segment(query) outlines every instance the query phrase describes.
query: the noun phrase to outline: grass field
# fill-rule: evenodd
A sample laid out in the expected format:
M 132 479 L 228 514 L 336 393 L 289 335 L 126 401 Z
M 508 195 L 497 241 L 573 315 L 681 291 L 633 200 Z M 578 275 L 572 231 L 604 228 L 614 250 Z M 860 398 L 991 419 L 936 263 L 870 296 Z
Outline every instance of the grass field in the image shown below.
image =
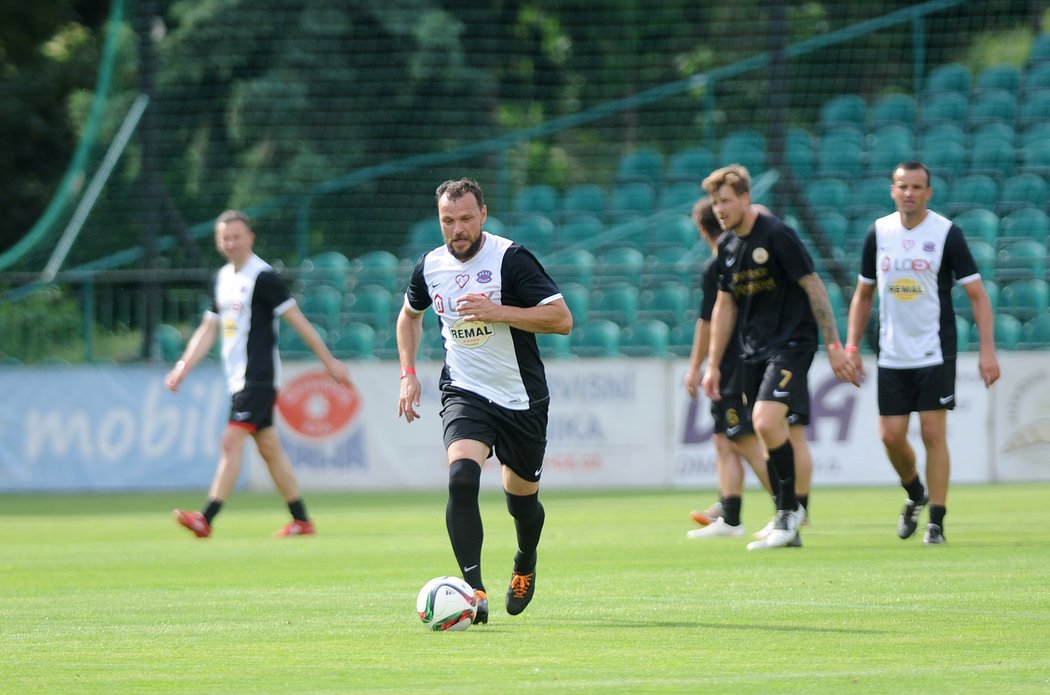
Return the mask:
M 818 489 L 812 499 L 814 523 L 803 532 L 805 548 L 746 553 L 746 539 L 688 540 L 688 510 L 711 502 L 711 492 L 544 492 L 547 520 L 538 569 L 536 598 L 523 616 L 509 617 L 501 608 L 513 550 L 513 529 L 501 495 L 483 494 L 486 540 L 483 565 L 493 610 L 490 623 L 459 633 L 427 633 L 414 614 L 415 593 L 432 576 L 457 573 L 444 528 L 444 494 L 312 494 L 306 498 L 321 533 L 313 538 L 273 539 L 286 516 L 275 494 L 238 494 L 228 503 L 211 539 L 195 540 L 170 519 L 170 508 L 198 504 L 203 493 L 69 496 L 0 496 L 0 693 L 202 693 L 537 692 L 884 693 L 1050 693 L 1050 485 L 955 486 L 942 547 L 924 547 L 919 536 L 903 543 L 895 535 L 896 515 L 904 494 L 899 488 Z M 743 512 L 749 532 L 765 523 L 771 506 L 752 492 Z

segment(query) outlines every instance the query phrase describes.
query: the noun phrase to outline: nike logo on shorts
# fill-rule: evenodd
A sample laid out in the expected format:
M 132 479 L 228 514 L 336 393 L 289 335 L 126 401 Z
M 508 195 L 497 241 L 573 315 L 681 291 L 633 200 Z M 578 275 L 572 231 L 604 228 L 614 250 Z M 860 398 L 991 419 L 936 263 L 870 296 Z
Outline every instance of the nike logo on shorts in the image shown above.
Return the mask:
M 243 421 L 248 420 L 251 416 L 251 411 L 239 411 L 232 414 L 232 419 L 235 421 Z
M 784 398 L 790 396 L 790 391 L 786 391 L 782 390 L 774 389 L 772 393 L 773 397 L 778 398 Z
M 941 405 L 946 405 L 954 400 L 954 395 L 948 395 L 950 396 L 939 397 L 938 400 Z

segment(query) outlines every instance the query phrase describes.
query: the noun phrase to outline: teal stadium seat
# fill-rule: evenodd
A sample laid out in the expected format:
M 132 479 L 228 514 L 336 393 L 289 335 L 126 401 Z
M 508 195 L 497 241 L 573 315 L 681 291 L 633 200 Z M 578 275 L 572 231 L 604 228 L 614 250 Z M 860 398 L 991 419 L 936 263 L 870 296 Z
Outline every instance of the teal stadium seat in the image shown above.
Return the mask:
M 592 323 L 596 320 L 607 320 L 615 323 L 622 328 L 635 322 L 637 318 L 639 303 L 639 289 L 634 283 L 620 282 L 613 284 L 606 285 L 597 290 L 592 291 L 588 323 Z
M 680 322 L 672 327 L 669 333 L 668 346 L 668 350 L 669 354 L 681 357 L 686 357 L 690 356 L 695 335 L 695 321 L 690 322 Z
M 929 145 L 934 145 L 946 142 L 952 142 L 962 147 L 968 146 L 968 137 L 966 131 L 958 125 L 953 123 L 944 122 L 931 125 L 924 129 L 918 144 L 920 151 Z
M 964 94 L 952 91 L 933 94 L 924 99 L 919 114 L 919 123 L 924 129 L 935 124 L 952 124 L 962 128 L 966 127 L 969 108 L 969 101 Z
M 510 238 L 541 258 L 547 255 L 553 249 L 554 233 L 554 226 L 550 219 L 540 214 L 525 214 L 514 221 L 509 230 Z
M 1050 234 L 1050 219 L 1041 207 L 1023 207 L 1012 212 L 1002 219 L 1001 223 L 1000 242 L 1004 244 L 1027 239 L 1034 241 L 1041 245 L 1046 245 Z
M 949 217 L 953 217 L 966 210 L 974 208 L 996 209 L 1000 194 L 999 187 L 995 180 L 986 175 L 976 174 L 969 174 L 962 177 L 957 177 L 953 182 L 944 203 L 945 212 Z
M 620 347 L 621 329 L 616 323 L 606 320 L 594 320 L 581 328 L 572 330 L 571 334 L 572 354 L 581 357 L 601 358 L 621 356 Z
M 607 211 L 607 217 L 611 223 L 622 219 L 626 216 L 634 215 L 643 217 L 652 214 L 656 207 L 656 195 L 654 187 L 648 183 L 634 182 L 616 184 L 610 194 Z
M 1050 87 L 1044 87 L 1027 94 L 1021 104 L 1017 125 L 1021 130 L 1035 124 L 1050 122 Z M 1050 74 L 1050 66 L 1046 70 Z
M 1021 153 L 1021 163 L 1017 170 L 1020 172 L 1027 172 L 1036 174 L 1045 177 L 1050 177 L 1050 139 L 1040 139 L 1025 145 Z
M 910 130 L 900 128 L 893 126 L 885 126 L 873 134 L 869 139 L 870 143 L 867 153 L 867 165 L 866 169 L 869 176 L 879 175 L 887 177 L 896 165 L 902 162 L 911 160 L 915 158 L 914 140 Z
M 998 241 L 1000 224 L 999 217 L 990 210 L 982 208 L 974 208 L 960 214 L 953 221 L 962 229 L 967 240 L 971 242 L 977 240 L 985 243 L 994 248 Z
M 163 362 L 173 363 L 181 358 L 185 346 L 185 342 L 179 329 L 169 324 L 159 323 L 155 328 L 153 338 L 156 353 Z
M 1022 340 L 1022 334 L 1023 324 L 1016 318 L 1008 314 L 997 313 L 994 320 L 995 344 L 997 348 L 1005 350 L 1013 350 L 1017 349 Z M 979 344 L 979 331 L 975 322 L 971 328 L 970 339 L 970 345 L 974 350 Z
M 733 150 L 742 147 L 751 147 L 763 150 L 767 150 L 767 139 L 759 130 L 747 128 L 732 131 L 726 134 L 722 139 L 721 148 Z
M 1030 124 L 1021 130 L 1018 134 L 1018 146 L 1021 150 L 1036 142 L 1050 140 L 1050 121 Z M 1023 159 L 1023 150 L 1021 154 Z M 1050 62 L 1046 65 L 1050 66 Z
M 1050 313 L 1044 313 L 1026 322 L 1023 327 L 1022 334 L 1022 340 L 1025 345 L 1026 349 L 1041 350 L 1050 349 Z
M 703 147 L 692 147 L 675 152 L 670 158 L 665 178 L 666 182 L 686 182 L 698 185 L 715 167 L 715 156 L 711 151 Z
M 1026 95 L 1030 95 L 1039 90 L 1046 89 L 1050 89 L 1050 63 L 1042 62 L 1031 66 L 1025 71 L 1023 81 L 1023 90 Z
M 291 358 L 302 358 L 313 354 L 308 345 L 303 341 L 301 337 L 291 326 L 285 325 L 279 333 L 278 343 L 281 353 L 285 356 Z M 313 327 L 321 338 L 323 342 L 328 343 L 328 334 L 326 328 L 314 322 Z
M 993 121 L 975 128 L 972 132 L 970 142 L 970 146 L 975 146 L 986 140 L 998 141 L 1005 142 L 1012 147 L 1016 141 L 1016 132 L 1012 124 L 998 121 Z
M 996 263 L 997 257 L 995 246 L 976 240 L 970 240 L 968 244 L 972 255 L 978 268 L 979 273 L 985 281 L 996 279 Z
M 924 138 L 919 155 L 920 160 L 929 168 L 932 174 L 950 180 L 965 170 L 967 159 L 967 149 L 962 145 L 950 140 L 940 141 Z
M 1030 172 L 1024 172 L 1006 179 L 1003 186 L 997 211 L 1002 215 L 1008 215 L 1016 211 L 1027 208 L 1037 209 L 1046 205 L 1048 192 L 1047 184 L 1044 178 Z
M 343 254 L 333 251 L 328 251 L 316 255 L 309 258 L 302 263 L 299 272 L 300 280 L 307 284 L 322 284 L 341 290 L 345 289 L 348 285 L 350 273 L 350 262 Z
M 558 214 L 560 201 L 557 190 L 549 185 L 537 184 L 523 187 L 515 194 L 512 205 L 513 211 L 518 214 L 542 214 L 549 218 L 553 218 Z
M 575 283 L 559 283 L 559 289 L 565 302 L 573 316 L 574 331 L 579 328 L 585 325 L 588 321 L 590 305 L 590 292 L 589 288 L 583 285 Z
M 559 253 L 545 264 L 547 271 L 559 286 L 565 283 L 575 283 L 590 288 L 592 284 L 596 260 L 592 253 L 582 248 L 576 248 Z
M 443 243 L 440 223 L 436 214 L 420 220 L 410 226 L 407 240 L 402 248 L 401 255 L 415 262 L 422 254 L 430 251 Z
M 616 182 L 639 182 L 657 185 L 663 180 L 664 156 L 658 151 L 651 148 L 639 148 L 622 156 L 619 162 L 616 177 Z
M 638 357 L 663 357 L 667 355 L 668 351 L 670 329 L 664 322 L 657 320 L 641 320 L 621 330 L 620 352 L 627 356 Z
M 815 140 L 811 133 L 801 128 L 790 128 L 785 143 L 785 159 L 788 167 L 801 181 L 809 181 L 815 173 L 817 157 Z
M 1003 140 L 993 139 L 979 140 L 971 147 L 969 165 L 966 173 L 986 175 L 997 180 L 1001 180 L 1012 175 L 1015 164 L 1015 152 L 1012 144 Z
M 399 277 L 400 267 L 400 261 L 397 256 L 382 250 L 373 250 L 355 258 L 351 263 L 350 270 L 353 286 L 370 285 L 379 285 L 392 292 L 403 288 Z M 438 246 L 441 242 L 440 236 L 434 245 Z
M 1044 279 L 1026 279 L 1005 284 L 1000 290 L 998 312 L 1010 314 L 1023 322 L 1047 313 L 1050 308 L 1050 287 Z
M 852 180 L 862 175 L 865 146 L 865 138 L 862 132 L 854 128 L 841 127 L 823 134 L 819 140 L 816 176 L 821 177 L 833 177 Z
M 593 248 L 597 246 L 606 231 L 605 225 L 599 217 L 593 214 L 581 213 L 563 219 L 556 229 L 555 234 L 555 248 L 561 248 L 582 246 Z
M 731 164 L 738 164 L 744 166 L 753 177 L 765 172 L 767 165 L 767 155 L 766 150 L 749 143 L 743 142 L 729 146 L 722 145 L 717 162 L 718 166 L 727 166 Z
M 376 330 L 371 326 L 364 324 L 354 323 L 347 325 L 340 329 L 334 339 L 333 351 L 338 357 L 359 360 L 371 360 L 376 358 L 377 343 L 376 338 Z
M 637 249 L 627 246 L 618 246 L 607 250 L 597 256 L 595 267 L 595 282 L 599 285 L 621 282 L 626 279 L 634 281 L 642 275 L 645 263 L 645 255 Z
M 969 347 L 969 336 L 972 329 L 971 322 L 962 316 L 956 315 L 955 320 L 957 334 L 956 338 L 957 344 L 957 351 L 960 353 L 968 351 Z
M 1035 36 L 1029 53 L 1028 60 L 1029 65 L 1033 66 L 1050 61 L 1050 33 L 1042 33 Z
M 691 210 L 692 206 L 701 196 L 703 192 L 699 185 L 700 178 L 694 181 L 678 181 L 666 184 L 660 189 L 657 207 L 661 210 L 680 210 L 686 214 Z
M 867 104 L 862 97 L 852 94 L 841 94 L 828 99 L 822 106 L 819 113 L 818 122 L 822 131 L 844 125 L 858 127 L 863 126 L 865 122 L 867 113 Z
M 319 285 L 306 288 L 300 302 L 301 309 L 308 319 L 330 331 L 338 328 L 342 321 L 342 310 L 344 293 L 328 285 Z
M 607 194 L 604 188 L 595 184 L 581 184 L 567 188 L 562 197 L 562 214 L 585 213 L 601 217 L 605 214 L 607 199 Z
M 884 95 L 876 100 L 874 104 L 870 107 L 867 120 L 869 129 L 899 124 L 910 128 L 915 123 L 918 109 L 914 97 L 907 94 L 894 93 Z
M 346 323 L 361 323 L 372 327 L 378 331 L 394 325 L 403 300 L 403 293 L 392 293 L 384 287 L 376 285 L 357 286 L 345 299 L 346 315 Z
M 652 253 L 667 247 L 672 247 L 684 250 L 689 248 L 698 241 L 699 235 L 696 227 L 691 217 L 685 214 L 676 214 L 674 215 L 665 215 L 653 218 L 647 226 L 645 252 Z
M 853 217 L 865 216 L 875 219 L 895 210 L 895 205 L 890 194 L 891 186 L 891 180 L 889 176 L 893 165 L 888 168 L 884 169 L 884 175 L 878 176 L 871 176 L 860 181 L 851 196 L 848 214 Z
M 1026 239 L 1007 244 L 999 251 L 996 264 L 996 280 L 1005 283 L 1013 280 L 1034 279 L 1046 278 L 1047 262 L 1047 250 L 1045 245 Z
M 967 121 L 971 128 L 990 122 L 999 122 L 1012 125 L 1015 121 L 1018 113 L 1018 99 L 1011 93 L 1001 89 L 993 89 L 978 94 L 971 100 L 967 117 Z
M 572 357 L 571 340 L 570 335 L 544 333 L 546 334 L 536 334 L 536 339 L 542 355 L 543 359 L 562 359 Z
M 642 291 L 639 298 L 639 306 L 637 314 L 639 320 L 654 319 L 672 325 L 691 317 L 695 318 L 697 311 L 690 287 L 683 282 L 666 282 Z
M 824 210 L 816 219 L 822 238 L 831 249 L 843 249 L 849 235 L 850 225 L 846 216 L 834 210 Z M 884 187 L 888 187 L 885 181 L 883 181 Z
M 832 209 L 838 211 L 846 209 L 850 201 L 850 192 L 848 184 L 844 181 L 836 178 L 827 178 L 813 181 L 805 190 L 805 195 L 810 206 L 818 210 L 825 209 Z
M 934 68 L 927 77 L 923 90 L 927 95 L 948 92 L 954 92 L 965 96 L 969 94 L 972 82 L 972 76 L 970 70 L 964 65 L 960 63 L 949 63 Z
M 698 242 L 686 250 L 679 247 L 667 247 L 651 252 L 646 255 L 642 273 L 642 287 L 653 287 L 668 282 L 678 282 L 686 278 L 698 278 L 704 262 L 711 255 L 704 242 Z
M 1003 90 L 1015 95 L 1020 92 L 1022 80 L 1022 74 L 1019 68 L 1011 64 L 1001 63 L 986 68 L 977 74 L 974 84 L 975 91 Z

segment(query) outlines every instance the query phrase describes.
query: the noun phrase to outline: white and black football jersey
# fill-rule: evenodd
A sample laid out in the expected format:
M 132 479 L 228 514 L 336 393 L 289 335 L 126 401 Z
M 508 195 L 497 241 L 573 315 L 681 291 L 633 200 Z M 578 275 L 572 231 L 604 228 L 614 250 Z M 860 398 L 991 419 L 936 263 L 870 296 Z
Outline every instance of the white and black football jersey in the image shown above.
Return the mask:
M 223 363 L 230 393 L 238 393 L 248 384 L 280 385 L 280 361 L 277 343 L 279 317 L 296 303 L 286 286 L 270 265 L 254 254 L 238 272 L 230 262 L 218 271 L 214 287 L 213 305 L 205 314 L 207 319 L 220 321 Z
M 442 389 L 457 389 L 477 394 L 507 409 L 522 410 L 549 397 L 543 364 L 534 334 L 513 328 L 506 324 L 464 320 L 456 312 L 458 297 L 468 294 L 486 294 L 494 303 L 517 307 L 530 307 L 547 304 L 562 297 L 558 288 L 535 257 L 526 249 L 506 238 L 483 232 L 483 243 L 477 254 L 465 262 L 458 261 L 444 244 L 424 255 L 413 269 L 405 297 L 406 306 L 417 315 L 432 306 L 440 321 L 445 357 L 440 383 Z
M 960 228 L 939 214 L 929 211 L 924 221 L 911 230 L 904 227 L 897 212 L 877 219 L 869 229 L 863 244 L 859 282 L 877 285 L 879 304 L 879 321 L 878 365 L 890 368 L 916 368 L 937 365 L 956 354 L 956 324 L 951 298 L 953 280 L 966 284 L 980 279 L 978 269 Z

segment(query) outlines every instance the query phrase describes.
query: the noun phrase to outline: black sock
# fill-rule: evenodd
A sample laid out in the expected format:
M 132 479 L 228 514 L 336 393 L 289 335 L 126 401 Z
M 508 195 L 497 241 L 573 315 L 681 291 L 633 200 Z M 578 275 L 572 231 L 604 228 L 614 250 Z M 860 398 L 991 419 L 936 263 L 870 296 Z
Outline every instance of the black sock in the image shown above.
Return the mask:
M 809 495 L 807 494 L 805 495 L 796 495 L 797 500 L 798 504 L 805 508 L 807 511 L 807 518 L 809 515 Z
M 742 502 L 741 496 L 730 496 L 721 498 L 722 507 L 723 505 L 724 522 L 731 526 L 739 526 L 741 522 L 740 517 Z
M 794 511 L 798 504 L 794 488 L 795 476 L 795 468 L 793 447 L 790 440 L 786 440 L 782 446 L 769 450 L 769 459 L 774 470 L 777 482 L 772 486 L 776 489 L 779 484 L 778 505 L 778 510 L 785 510 Z
M 920 502 L 925 495 L 925 490 L 918 475 L 916 475 L 911 481 L 903 482 L 901 484 L 908 494 L 910 500 L 914 502 Z
M 517 536 L 518 548 L 514 562 L 514 571 L 521 574 L 528 574 L 534 571 L 537 558 L 537 549 L 545 519 L 545 511 L 538 499 L 538 493 L 523 496 L 515 495 L 505 492 L 508 511 L 514 519 Z
M 778 509 L 779 491 L 779 478 L 771 458 L 768 456 L 765 462 L 766 466 L 768 479 L 770 483 L 772 494 L 774 509 Z
M 480 566 L 483 537 L 483 528 L 478 498 L 480 489 L 481 467 L 472 459 L 458 459 L 449 466 L 449 494 L 446 510 L 446 525 L 454 554 L 461 570 L 465 581 L 476 589 L 484 590 Z
M 209 499 L 204 510 L 203 510 L 202 514 L 210 526 L 213 519 L 219 512 L 223 504 L 223 501 L 215 499 Z
M 301 521 L 308 521 L 309 519 L 306 512 L 304 503 L 301 498 L 287 503 L 289 509 L 293 518 L 293 519 Z
M 943 530 L 944 526 L 944 517 L 946 514 L 946 507 L 941 505 L 929 505 L 929 523 L 936 524 Z

